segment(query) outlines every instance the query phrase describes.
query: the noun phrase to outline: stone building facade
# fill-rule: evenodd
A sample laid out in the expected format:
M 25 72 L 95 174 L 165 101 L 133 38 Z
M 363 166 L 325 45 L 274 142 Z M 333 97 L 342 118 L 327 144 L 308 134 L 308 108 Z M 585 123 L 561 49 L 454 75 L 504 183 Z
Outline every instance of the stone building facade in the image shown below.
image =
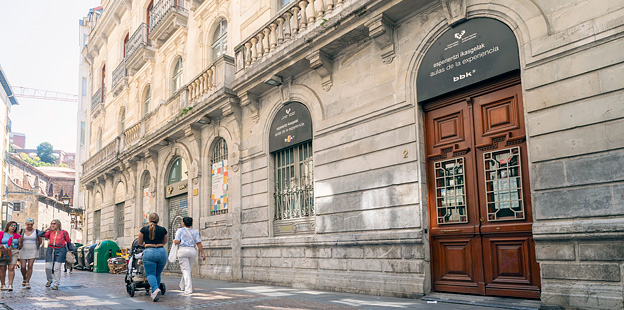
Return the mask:
M 542 299 L 543 305 L 603 309 L 623 308 L 624 256 L 623 117 L 622 101 L 624 1 L 581 0 L 565 1 L 402 0 L 213 1 L 212 0 L 102 1 L 102 15 L 93 23 L 82 54 L 88 64 L 91 95 L 89 157 L 84 163 L 81 184 L 86 189 L 87 240 L 113 239 L 128 248 L 150 212 L 156 212 L 172 235 L 184 215 L 193 216 L 210 258 L 194 270 L 201 277 L 361 293 L 413 297 L 436 291 Z
M 8 168 L 10 178 L 8 182 L 7 200 L 14 206 L 13 219 L 23 228 L 26 218 L 33 218 L 35 222 L 35 227 L 42 230 L 48 228 L 50 222 L 54 219 L 61 220 L 62 228 L 68 231 L 73 241 L 81 243 L 83 239 L 82 230 L 82 215 L 80 211 L 72 208 L 73 202 L 70 198 L 70 205 L 65 207 L 61 198 L 66 194 L 73 198 L 74 178 L 73 170 L 67 168 L 49 167 L 34 167 L 22 160 L 18 155 L 12 154 L 9 159 Z

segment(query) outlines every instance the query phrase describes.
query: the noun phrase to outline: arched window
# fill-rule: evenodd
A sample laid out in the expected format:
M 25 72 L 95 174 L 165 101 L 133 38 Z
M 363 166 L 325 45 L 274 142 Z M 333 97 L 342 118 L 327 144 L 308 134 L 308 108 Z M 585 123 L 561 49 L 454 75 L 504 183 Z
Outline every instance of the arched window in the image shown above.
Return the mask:
M 277 3 L 277 11 L 279 11 L 289 4 L 292 0 L 275 0 Z
M 152 198 L 150 188 L 150 173 L 146 171 L 141 181 L 142 197 L 142 215 L 140 224 L 143 226 L 148 223 L 148 216 L 151 212 L 151 202 Z
M 167 185 L 168 185 L 179 182 L 188 178 L 188 171 L 186 163 L 182 158 L 178 157 L 178 158 L 174 160 L 173 164 L 171 166 L 168 177 L 168 181 Z
M 274 118 L 270 128 L 269 149 L 273 158 L 272 172 L 274 176 L 273 192 L 275 209 L 274 220 L 282 223 L 276 226 L 275 234 L 302 234 L 314 232 L 313 225 L 315 212 L 314 205 L 314 180 L 312 120 L 309 110 L 303 104 L 296 102 L 289 102 L 282 107 Z M 300 223 L 307 223 L 303 227 Z
M 213 35 L 212 46 L 212 60 L 213 62 L 220 56 L 225 54 L 227 50 L 227 21 L 224 19 L 222 19 L 217 26 Z
M 172 90 L 174 94 L 178 89 L 182 87 L 182 82 L 183 64 L 182 59 L 183 58 L 179 57 L 176 62 L 176 64 L 174 68 L 172 79 Z
M 119 127 L 120 133 L 118 134 L 123 134 L 126 128 L 125 124 L 126 120 L 126 112 L 125 107 L 121 109 L 119 121 Z
M 123 41 L 123 57 L 125 60 L 126 54 L 127 45 L 129 38 L 129 32 L 125 37 Z
M 97 151 L 101 150 L 102 148 L 102 130 L 100 127 L 98 130 L 97 140 L 98 138 L 97 143 Z
M 145 92 L 143 102 L 143 114 L 144 116 L 148 114 L 150 110 L 151 94 L 151 87 L 152 86 L 148 85 Z
M 214 145 L 211 158 L 211 200 L 210 198 L 211 203 L 210 214 L 212 215 L 228 213 L 228 149 L 226 141 L 222 138 L 219 138 Z
M 101 75 L 101 102 L 104 102 L 105 94 L 105 78 L 106 66 L 104 65 L 102 66 Z

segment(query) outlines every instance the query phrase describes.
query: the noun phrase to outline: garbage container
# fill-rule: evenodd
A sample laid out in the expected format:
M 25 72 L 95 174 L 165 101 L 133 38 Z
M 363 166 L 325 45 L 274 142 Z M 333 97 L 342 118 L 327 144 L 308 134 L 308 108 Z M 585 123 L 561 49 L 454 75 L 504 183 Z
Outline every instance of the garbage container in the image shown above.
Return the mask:
M 85 268 L 85 262 L 84 249 L 88 246 L 82 246 L 77 248 L 76 262 L 76 266 L 75 268 L 79 270 L 84 270 Z
M 75 259 L 74 265 L 73 267 L 77 269 L 79 263 L 78 260 L 78 251 L 79 247 L 83 246 L 83 244 L 79 243 L 73 243 L 73 251 Z
M 94 256 L 94 250 L 98 243 L 96 243 L 85 247 L 84 249 L 84 253 L 85 265 L 84 270 L 92 271 L 93 270 Z
M 100 243 L 95 249 L 95 256 L 94 261 L 93 272 L 98 273 L 109 273 L 108 259 L 116 256 L 117 249 L 119 251 L 119 246 L 113 241 L 109 240 L 105 240 Z

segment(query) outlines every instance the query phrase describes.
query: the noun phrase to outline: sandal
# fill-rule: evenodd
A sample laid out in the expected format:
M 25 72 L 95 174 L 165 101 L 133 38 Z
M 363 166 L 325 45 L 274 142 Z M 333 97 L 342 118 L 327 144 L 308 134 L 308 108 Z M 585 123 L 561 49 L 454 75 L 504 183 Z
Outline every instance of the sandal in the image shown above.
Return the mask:
M 26 281 L 24 288 L 26 289 L 30 289 L 31 287 L 29 283 L 27 282 Z
M 4 286 L 6 285 L 2 285 L 0 288 L 1 291 L 4 291 L 8 289 Z

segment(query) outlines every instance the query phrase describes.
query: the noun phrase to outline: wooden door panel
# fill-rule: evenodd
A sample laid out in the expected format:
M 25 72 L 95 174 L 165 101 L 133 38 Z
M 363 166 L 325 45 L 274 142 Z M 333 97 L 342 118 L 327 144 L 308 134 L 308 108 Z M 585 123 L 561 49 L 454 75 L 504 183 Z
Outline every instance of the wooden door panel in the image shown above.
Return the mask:
M 472 100 L 474 109 L 474 128 L 475 144 L 477 148 L 485 148 L 489 146 L 495 147 L 497 143 L 504 140 L 508 142 L 518 139 L 524 139 L 525 135 L 522 102 L 521 89 L 520 85 L 516 85 L 473 98 Z
M 458 153 L 467 151 L 472 143 L 471 130 L 470 112 L 465 102 L 458 102 L 458 104 L 445 108 L 432 111 L 428 113 L 426 125 L 427 136 L 427 150 L 428 158 L 446 158 L 448 153 Z
M 437 288 L 445 287 L 446 288 L 453 287 L 451 291 L 455 292 L 476 293 L 483 290 L 483 285 L 481 265 L 481 251 L 480 238 L 478 238 L 472 237 L 459 237 L 437 238 L 432 241 L 433 257 L 432 257 L 436 271 L 434 274 L 434 283 Z
M 535 262 L 535 258 L 533 248 L 533 241 L 530 235 L 524 234 L 519 236 L 518 234 L 506 236 L 483 236 L 483 247 L 484 265 L 489 267 L 484 269 L 485 280 L 486 284 L 486 294 L 511 296 L 531 298 L 539 298 L 539 273 L 538 266 Z

